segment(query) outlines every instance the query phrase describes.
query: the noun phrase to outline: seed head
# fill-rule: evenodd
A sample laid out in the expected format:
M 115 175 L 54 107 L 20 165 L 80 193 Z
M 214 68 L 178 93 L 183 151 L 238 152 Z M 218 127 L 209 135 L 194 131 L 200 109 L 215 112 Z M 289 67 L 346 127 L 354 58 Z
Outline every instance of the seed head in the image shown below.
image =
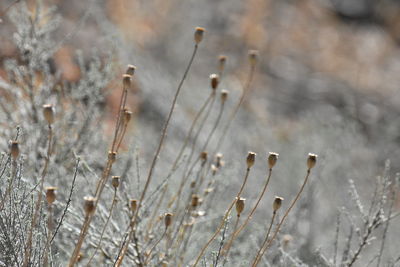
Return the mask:
M 134 75 L 136 68 L 134 65 L 130 65 L 130 63 L 127 67 L 126 74 L 132 76 Z
M 258 56 L 259 52 L 256 50 L 250 50 L 248 54 L 249 58 L 249 62 L 252 67 L 254 67 L 256 64 L 258 60 Z
M 276 163 L 278 159 L 279 155 L 278 153 L 270 152 L 269 153 L 268 160 L 269 168 L 272 169 Z
M 137 201 L 138 203 L 137 199 L 130 199 L 130 208 L 132 212 L 135 212 L 137 208 Z
M 193 194 L 191 200 L 191 206 L 194 208 L 198 206 L 200 202 L 200 198 L 197 194 Z
M 248 152 L 247 158 L 246 160 L 247 164 L 247 168 L 251 168 L 254 164 L 255 163 L 256 153 L 252 152 Z
M 108 155 L 108 159 L 113 163 L 115 162 L 116 158 L 116 152 L 109 151 Z
M 96 198 L 88 196 L 87 196 L 85 197 L 84 198 L 84 208 L 86 215 L 87 216 L 88 216 L 94 213 L 95 209 L 95 206 Z
M 222 153 L 217 153 L 216 156 L 216 166 L 217 168 L 221 168 L 224 164 L 224 163 L 223 159 L 222 161 L 223 155 Z
M 124 88 L 129 88 L 131 85 L 131 78 L 132 76 L 127 74 L 123 74 L 123 76 L 122 76 Z
M 57 188 L 55 187 L 47 187 L 45 188 L 46 192 L 46 199 L 49 205 L 51 205 L 56 199 L 56 192 Z
M 245 200 L 247 199 L 243 198 L 240 197 L 239 200 L 238 198 L 235 204 L 236 206 L 236 210 L 239 217 L 240 215 L 244 209 L 245 205 Z
M 219 71 L 221 74 L 224 70 L 226 62 L 227 57 L 224 55 L 220 55 L 218 59 L 219 59 Z
M 307 164 L 308 170 L 312 169 L 316 164 L 317 160 L 317 157 L 319 157 L 315 154 L 309 153 L 308 155 Z
M 199 44 L 202 40 L 204 35 L 205 29 L 201 27 L 196 27 L 195 30 L 194 39 L 196 44 Z
M 112 187 L 113 185 L 114 189 L 117 189 L 119 187 L 120 183 L 120 176 L 112 176 Z
M 226 90 L 222 90 L 221 93 L 221 102 L 223 103 L 227 100 L 229 92 Z
M 17 159 L 20 153 L 19 147 L 19 143 L 16 141 L 11 141 L 10 147 L 10 151 L 11 157 L 12 157 L 14 161 L 15 160 Z
M 273 211 L 275 212 L 281 207 L 282 203 L 282 202 L 284 199 L 280 197 L 276 196 L 275 197 L 273 204 Z
M 212 164 L 211 167 L 212 174 L 213 176 L 217 173 L 218 169 L 216 166 L 217 165 Z
M 124 122 L 127 123 L 131 120 L 132 114 L 132 112 L 130 110 L 126 109 L 124 111 Z
M 54 109 L 52 105 L 50 104 L 47 104 L 43 105 L 43 114 L 45 119 L 49 125 L 53 124 L 54 122 Z
M 214 90 L 216 90 L 219 84 L 219 76 L 216 74 L 211 74 L 210 77 L 211 84 L 211 88 Z
M 200 158 L 202 162 L 206 162 L 208 158 L 208 153 L 205 151 L 204 151 L 200 153 Z
M 173 214 L 171 213 L 165 213 L 164 219 L 165 227 L 168 228 L 171 224 L 172 222 L 172 218 Z

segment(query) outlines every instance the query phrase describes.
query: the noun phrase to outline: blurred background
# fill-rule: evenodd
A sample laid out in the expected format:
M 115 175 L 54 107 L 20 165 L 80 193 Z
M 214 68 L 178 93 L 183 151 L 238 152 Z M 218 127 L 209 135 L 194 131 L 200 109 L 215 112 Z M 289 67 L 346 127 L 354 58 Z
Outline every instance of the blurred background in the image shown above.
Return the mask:
M 333 250 L 334 221 L 338 208 L 349 203 L 348 180 L 353 179 L 362 200 L 368 199 L 375 187 L 376 177 L 382 175 L 387 159 L 391 162 L 390 175 L 396 173 L 400 165 L 400 48 L 400 2 L 395 0 L 231 0 L 227 1 L 199 0 L 160 0 L 144 1 L 122 0 L 50 1 L 42 0 L 45 8 L 55 7 L 61 18 L 59 27 L 54 34 L 54 39 L 60 44 L 49 64 L 68 83 L 79 81 L 81 73 L 75 56 L 79 50 L 85 58 L 95 53 L 104 56 L 112 53 L 116 70 L 115 80 L 110 82 L 107 103 L 109 117 L 104 121 L 106 135 L 111 133 L 111 126 L 118 106 L 120 77 L 128 63 L 136 65 L 135 84 L 128 99 L 130 107 L 135 111 L 135 120 L 130 133 L 131 143 L 126 144 L 126 154 L 135 146 L 142 157 L 143 173 L 148 169 L 147 161 L 153 154 L 174 93 L 193 49 L 193 33 L 196 26 L 205 27 L 206 33 L 180 97 L 156 173 L 161 174 L 164 166 L 169 166 L 197 111 L 210 92 L 208 76 L 218 70 L 218 55 L 227 55 L 226 69 L 220 88 L 230 90 L 228 109 L 237 103 L 249 70 L 247 55 L 249 49 L 259 50 L 259 59 L 251 90 L 233 123 L 222 151 L 226 162 L 224 192 L 234 193 L 240 181 L 247 151 L 258 152 L 258 160 L 251 184 L 245 191 L 245 197 L 250 200 L 256 197 L 266 171 L 265 156 L 268 151 L 276 151 L 280 156 L 264 206 L 268 208 L 275 194 L 290 199 L 299 187 L 306 171 L 305 162 L 308 151 L 318 154 L 318 165 L 312 176 L 312 181 L 303 200 L 305 208 L 299 208 L 289 220 L 296 221 L 296 229 L 284 229 L 290 233 L 297 233 L 295 243 L 301 245 L 303 258 L 319 247 L 328 254 Z M 11 58 L 20 58 L 13 41 L 15 28 L 8 17 L 11 10 L 24 2 L 33 13 L 38 2 L 2 0 L 0 4 L 1 15 L 0 32 L 0 78 L 9 79 L 2 69 L 4 60 Z M 387 253 L 396 254 L 396 246 L 390 246 Z M 256 220 L 262 221 L 263 211 L 256 214 Z M 394 234 L 390 242 L 400 244 Z M 227 204 L 223 201 L 217 204 L 224 208 Z M 212 126 L 211 122 L 204 131 L 209 131 Z M 400 234 L 398 227 L 395 233 Z

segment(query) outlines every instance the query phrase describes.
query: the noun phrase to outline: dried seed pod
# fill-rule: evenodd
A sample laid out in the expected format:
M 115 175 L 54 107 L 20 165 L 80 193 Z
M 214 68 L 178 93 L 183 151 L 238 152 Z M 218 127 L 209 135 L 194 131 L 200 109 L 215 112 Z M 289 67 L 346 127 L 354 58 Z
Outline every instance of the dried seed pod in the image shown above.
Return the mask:
M 137 199 L 130 199 L 129 203 L 130 209 L 132 212 L 135 212 L 137 208 L 137 203 L 138 203 Z
M 173 214 L 171 213 L 165 213 L 164 220 L 165 227 L 167 228 L 171 225 L 172 221 L 172 218 Z
M 236 210 L 239 217 L 240 215 L 244 209 L 245 205 L 245 200 L 247 199 L 243 198 L 239 197 L 241 198 L 237 199 L 236 204 L 235 202 Z
M 229 92 L 226 90 L 222 90 L 221 93 L 221 102 L 223 103 L 227 100 Z
M 116 189 L 119 187 L 120 183 L 120 176 L 112 176 L 112 186 Z
M 211 166 L 212 175 L 215 175 L 217 173 L 218 169 L 213 163 Z
M 132 116 L 132 112 L 130 110 L 126 109 L 124 111 L 124 121 L 125 123 L 129 123 L 129 120 L 130 122 Z
M 204 190 L 204 194 L 207 195 L 214 191 L 214 188 L 210 187 L 209 187 Z
M 275 212 L 281 207 L 282 203 L 282 202 L 284 199 L 280 197 L 276 196 L 275 197 L 273 204 L 273 211 Z
M 13 160 L 16 160 L 17 159 L 20 153 L 19 147 L 19 143 L 16 141 L 11 141 L 10 146 L 10 150 L 11 158 L 12 156 Z
M 290 243 L 293 239 L 293 237 L 291 235 L 287 234 L 285 235 L 284 235 L 282 239 L 283 249 L 286 250 L 287 250 L 290 244 Z
M 221 74 L 224 70 L 226 62 L 227 57 L 224 55 L 220 55 L 218 59 L 219 59 L 219 71 Z
M 307 164 L 308 170 L 312 169 L 316 164 L 317 158 L 318 156 L 315 154 L 309 153 L 308 155 Z
M 223 155 L 222 153 L 217 153 L 216 156 L 216 166 L 217 168 L 221 168 L 224 164 L 224 163 L 223 159 L 222 161 Z
M 278 153 L 270 152 L 269 153 L 268 160 L 269 168 L 272 169 L 276 163 L 278 159 L 279 155 Z
M 252 152 L 248 152 L 248 154 L 246 160 L 247 164 L 247 168 L 251 168 L 254 164 L 255 163 L 256 153 Z
M 49 125 L 53 124 L 55 119 L 54 118 L 54 109 L 52 105 L 50 104 L 46 104 L 44 105 L 43 106 L 43 114 L 45 119 Z
M 219 84 L 219 76 L 216 74 L 211 74 L 210 76 L 211 88 L 214 90 L 216 90 Z
M 199 44 L 202 40 L 204 35 L 205 29 L 201 27 L 196 27 L 195 30 L 194 39 L 196 44 Z
M 56 199 L 56 192 L 57 188 L 55 187 L 47 187 L 45 188 L 46 192 L 46 199 L 48 204 L 51 205 Z
M 132 76 L 127 74 L 123 74 L 122 79 L 123 77 L 123 84 L 125 88 L 129 88 L 131 85 L 131 78 Z
M 87 216 L 92 215 L 94 213 L 95 209 L 96 198 L 88 196 L 84 197 L 84 208 L 86 215 Z
M 249 58 L 249 62 L 252 67 L 254 67 L 256 64 L 258 60 L 258 56 L 259 52 L 256 50 L 250 50 L 248 54 Z
M 136 66 L 132 65 L 129 64 L 127 67 L 126 74 L 132 76 L 134 75 L 136 68 Z
M 194 208 L 198 206 L 200 201 L 199 202 L 200 198 L 197 194 L 193 194 L 191 200 L 191 206 Z
M 116 152 L 109 151 L 108 155 L 108 159 L 113 163 L 115 162 L 116 158 Z
M 208 158 L 208 153 L 205 151 L 204 151 L 200 153 L 200 158 L 202 162 L 206 162 Z

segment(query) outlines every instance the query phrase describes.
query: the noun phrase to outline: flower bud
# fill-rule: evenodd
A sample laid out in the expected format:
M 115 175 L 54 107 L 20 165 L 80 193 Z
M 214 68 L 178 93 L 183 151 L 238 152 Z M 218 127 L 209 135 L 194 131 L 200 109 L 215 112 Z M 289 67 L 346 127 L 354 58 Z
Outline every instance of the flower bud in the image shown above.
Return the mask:
M 53 124 L 54 122 L 54 109 L 52 105 L 50 104 L 47 104 L 43 105 L 43 114 L 45 119 L 49 125 Z
M 211 74 L 210 77 L 211 84 L 211 88 L 214 90 L 218 87 L 219 81 L 219 76 L 216 74 Z
M 109 151 L 108 155 L 108 159 L 113 163 L 115 162 L 116 158 L 116 152 Z
M 218 169 L 213 163 L 211 166 L 212 175 L 214 175 L 212 176 L 216 175 L 216 174 L 218 170 Z
M 282 202 L 284 199 L 280 197 L 276 196 L 275 197 L 273 204 L 273 211 L 275 212 L 281 207 L 282 203 Z
M 256 153 L 252 152 L 248 152 L 247 158 L 246 160 L 247 164 L 247 168 L 251 168 L 254 165 L 255 161 Z
M 165 227 L 167 228 L 171 225 L 172 221 L 172 218 L 173 214 L 171 213 L 165 213 L 164 220 Z
M 117 189 L 119 187 L 120 183 L 120 176 L 112 176 L 112 187 L 113 185 L 114 189 Z
M 236 203 L 235 207 L 236 205 L 236 210 L 239 217 L 240 215 L 244 209 L 245 205 L 245 200 L 247 199 L 243 198 L 239 197 L 241 198 L 237 199 L 235 205 Z
M 136 68 L 134 65 L 128 65 L 127 67 L 126 74 L 132 76 L 134 75 Z
M 94 213 L 95 209 L 95 206 L 96 198 L 88 196 L 87 196 L 85 197 L 84 198 L 84 208 L 86 215 L 87 216 L 88 216 Z
M 254 67 L 256 64 L 258 60 L 258 54 L 259 54 L 257 50 L 250 50 L 248 54 L 249 58 L 249 62 L 252 67 Z
M 220 55 L 219 58 L 219 71 L 221 74 L 224 70 L 226 62 L 227 57 L 223 55 Z
M 15 160 L 17 159 L 20 153 L 19 147 L 19 143 L 16 141 L 11 141 L 10 147 L 10 151 L 11 157 L 12 157 L 14 161 Z
M 51 205 L 56 199 L 56 189 L 58 188 L 54 187 L 47 187 L 45 188 L 46 192 L 46 199 L 49 205 Z
M 202 153 L 201 151 L 200 158 L 202 162 L 206 162 L 208 158 L 208 153 L 205 151 L 203 151 Z
M 126 109 L 124 111 L 123 117 L 124 115 L 124 121 L 126 124 L 130 121 L 132 116 L 132 112 L 130 110 Z
M 201 27 L 196 27 L 195 30 L 194 39 L 196 44 L 199 44 L 202 40 L 204 35 L 205 29 Z
M 279 155 L 278 153 L 270 152 L 269 153 L 268 160 L 269 168 L 272 169 L 276 163 L 278 159 Z
M 217 168 L 221 168 L 224 164 L 224 163 L 223 159 L 222 161 L 223 155 L 222 153 L 217 153 L 216 156 L 216 166 Z
M 308 155 L 307 164 L 308 170 L 312 169 L 316 164 L 317 158 L 318 156 L 315 154 L 309 153 Z
M 129 205 L 132 212 L 135 212 L 137 208 L 137 202 L 139 202 L 135 199 L 130 199 L 130 205 Z
M 131 85 L 131 78 L 132 76 L 127 74 L 123 74 L 123 84 L 125 88 L 129 88 Z
M 224 103 L 227 99 L 229 92 L 226 90 L 222 90 L 221 93 L 221 102 Z
M 198 206 L 200 201 L 199 202 L 200 198 L 197 194 L 193 194 L 191 200 L 191 206 L 195 208 L 196 207 Z

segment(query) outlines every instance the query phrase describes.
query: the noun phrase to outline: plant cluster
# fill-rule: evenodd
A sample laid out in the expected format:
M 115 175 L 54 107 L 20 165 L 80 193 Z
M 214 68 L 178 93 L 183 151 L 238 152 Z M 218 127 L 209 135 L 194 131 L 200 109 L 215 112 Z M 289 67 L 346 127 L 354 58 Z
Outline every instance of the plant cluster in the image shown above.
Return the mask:
M 278 153 L 270 152 L 261 160 L 266 168 L 264 183 L 254 201 L 245 200 L 243 191 L 251 182 L 252 171 L 256 163 L 256 153 L 249 152 L 233 175 L 242 180 L 235 193 L 217 191 L 225 174 L 225 161 L 230 161 L 221 152 L 232 124 L 251 90 L 251 86 L 260 56 L 254 49 L 248 52 L 248 73 L 240 96 L 233 105 L 228 106 L 229 91 L 218 89 L 224 80 L 227 57 L 219 56 L 215 74 L 210 74 L 210 92 L 197 111 L 168 169 L 158 173 L 160 155 L 166 143 L 179 96 L 206 35 L 205 28 L 195 28 L 192 54 L 176 90 L 144 179 L 141 174 L 138 154 L 134 168 L 135 153 L 123 150 L 134 115 L 126 104 L 137 73 L 134 65 L 128 65 L 121 79 L 119 103 L 111 137 L 103 135 L 100 124 L 104 122 L 107 88 L 115 74 L 111 58 L 92 57 L 89 61 L 77 54 L 82 77 L 76 82 L 65 82 L 51 66 L 52 57 L 60 45 L 52 41 L 51 35 L 60 20 L 52 10 L 41 10 L 39 4 L 34 14 L 21 4 L 9 13 L 16 28 L 14 40 L 19 56 L 3 62 L 8 77 L 0 80 L 1 138 L 10 142 L 3 142 L 0 163 L 0 264 L 10 266 L 125 266 L 305 266 L 298 254 L 288 249 L 292 237 L 280 233 L 299 204 L 317 164 L 317 154 L 310 153 L 304 159 L 304 178 L 296 193 L 289 199 L 275 196 L 267 211 L 267 217 L 261 225 L 253 219 L 265 197 L 275 169 L 279 168 Z M 350 187 L 357 214 L 347 209 L 340 210 L 333 244 L 334 252 L 328 256 L 316 251 L 313 266 L 355 266 L 375 236 L 380 235 L 375 251 L 369 251 L 369 263 L 378 266 L 399 266 L 400 255 L 385 255 L 385 249 L 392 222 L 399 215 L 395 211 L 399 178 L 390 178 L 388 165 L 385 174 L 378 179 L 369 209 L 365 209 L 353 181 Z M 254 245 L 251 240 L 243 245 L 247 236 L 256 236 Z M 228 203 L 222 211 L 215 203 L 225 203 L 226 199 Z

